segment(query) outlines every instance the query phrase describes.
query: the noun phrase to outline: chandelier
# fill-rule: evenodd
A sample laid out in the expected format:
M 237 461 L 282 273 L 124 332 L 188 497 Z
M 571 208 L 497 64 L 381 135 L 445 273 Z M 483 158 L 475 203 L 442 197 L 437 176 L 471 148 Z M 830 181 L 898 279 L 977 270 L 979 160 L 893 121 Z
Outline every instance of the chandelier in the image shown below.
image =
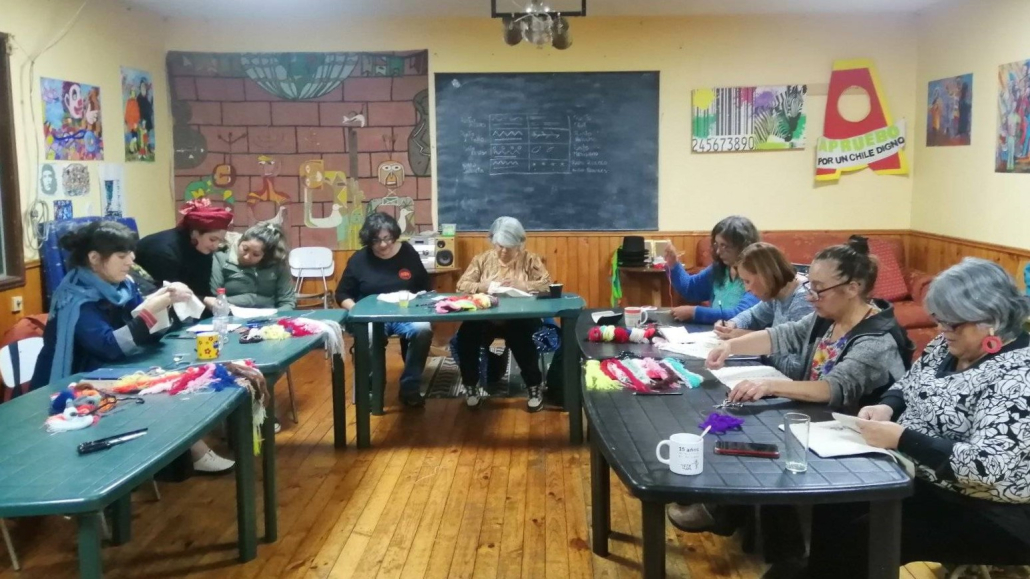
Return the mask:
M 567 49 L 572 43 L 567 17 L 586 16 L 586 0 L 581 0 L 581 10 L 568 12 L 553 11 L 543 0 L 530 0 L 522 12 L 501 13 L 497 11 L 497 0 L 491 0 L 492 17 L 502 19 L 504 42 L 513 46 L 524 40 L 541 48 L 548 44 L 559 50 Z

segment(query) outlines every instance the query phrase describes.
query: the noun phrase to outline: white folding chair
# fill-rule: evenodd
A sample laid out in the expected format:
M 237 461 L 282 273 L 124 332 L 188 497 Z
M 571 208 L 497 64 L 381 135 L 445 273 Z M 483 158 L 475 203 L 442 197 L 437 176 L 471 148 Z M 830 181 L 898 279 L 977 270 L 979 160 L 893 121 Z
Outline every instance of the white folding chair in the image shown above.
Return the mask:
M 317 299 L 321 300 L 324 309 L 328 309 L 330 305 L 330 293 L 327 280 L 334 276 L 334 263 L 332 250 L 325 247 L 302 247 L 291 250 L 289 256 L 289 263 L 292 275 L 295 279 L 294 287 L 298 301 Z M 305 279 L 316 279 L 321 278 L 324 290 L 320 293 L 301 293 L 302 285 Z M 304 307 L 299 302 L 297 307 Z

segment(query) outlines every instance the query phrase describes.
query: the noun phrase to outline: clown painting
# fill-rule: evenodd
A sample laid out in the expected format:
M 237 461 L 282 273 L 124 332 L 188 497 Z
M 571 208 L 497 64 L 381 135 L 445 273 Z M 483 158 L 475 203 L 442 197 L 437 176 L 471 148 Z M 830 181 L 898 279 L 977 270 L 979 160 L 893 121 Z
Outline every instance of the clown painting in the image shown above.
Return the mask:
M 41 78 L 41 95 L 43 102 L 43 125 L 46 159 L 51 160 L 103 160 L 103 136 L 100 105 L 100 88 L 92 85 L 46 78 Z

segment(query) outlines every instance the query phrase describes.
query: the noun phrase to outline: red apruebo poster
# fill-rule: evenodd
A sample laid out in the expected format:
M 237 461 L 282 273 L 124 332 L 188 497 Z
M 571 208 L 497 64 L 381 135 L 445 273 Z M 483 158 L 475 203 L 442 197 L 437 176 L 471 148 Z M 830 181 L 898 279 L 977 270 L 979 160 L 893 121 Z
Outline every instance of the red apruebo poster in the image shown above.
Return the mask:
M 903 150 L 906 142 L 904 121 L 893 122 L 889 111 L 872 61 L 864 59 L 835 61 L 829 85 L 823 135 L 819 140 L 817 152 L 816 181 L 834 181 L 839 179 L 842 173 L 857 171 L 868 167 L 880 174 L 908 174 L 908 164 Z M 864 89 L 869 96 L 870 108 L 868 115 L 859 121 L 848 121 L 839 113 L 838 102 L 844 92 L 853 86 Z

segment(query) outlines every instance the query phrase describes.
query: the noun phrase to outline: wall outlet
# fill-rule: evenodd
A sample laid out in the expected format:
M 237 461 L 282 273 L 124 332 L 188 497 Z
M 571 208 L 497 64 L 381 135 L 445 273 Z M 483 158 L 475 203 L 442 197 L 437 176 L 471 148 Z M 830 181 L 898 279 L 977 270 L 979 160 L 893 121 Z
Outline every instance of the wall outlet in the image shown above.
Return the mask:
M 20 313 L 23 308 L 23 300 L 22 296 L 13 296 L 11 299 L 11 313 Z

